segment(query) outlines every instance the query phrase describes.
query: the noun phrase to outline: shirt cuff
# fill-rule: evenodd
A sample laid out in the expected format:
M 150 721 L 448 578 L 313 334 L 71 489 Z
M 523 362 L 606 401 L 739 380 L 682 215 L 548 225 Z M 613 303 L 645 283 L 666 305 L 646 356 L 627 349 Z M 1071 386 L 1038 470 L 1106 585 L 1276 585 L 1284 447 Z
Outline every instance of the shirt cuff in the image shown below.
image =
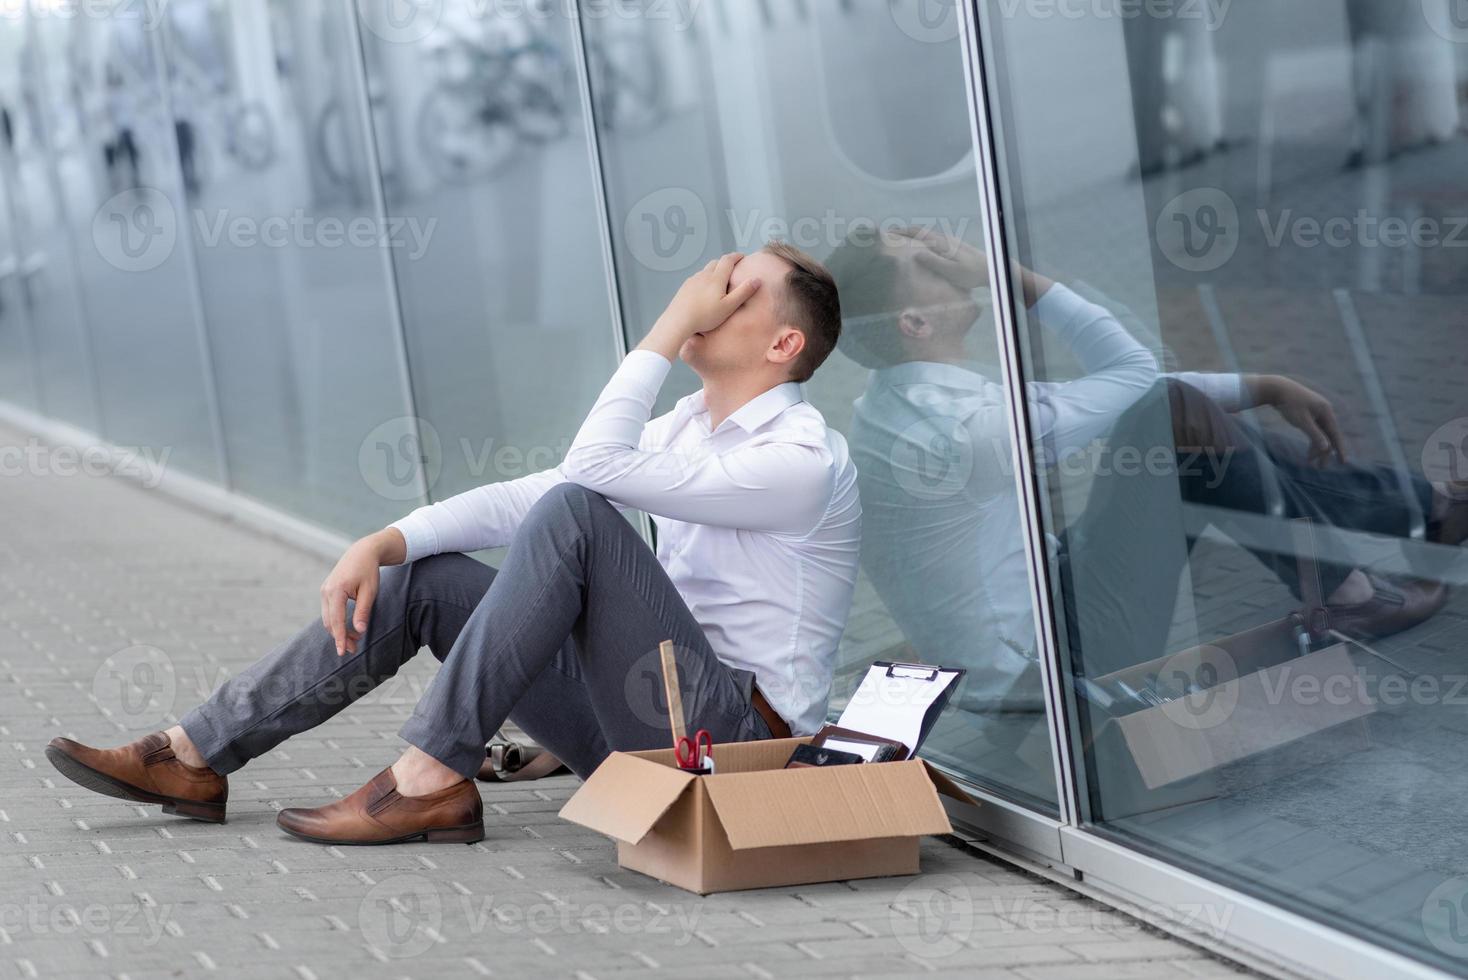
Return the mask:
M 404 563 L 412 562 L 438 553 L 437 536 L 430 521 L 419 509 L 388 526 L 397 529 L 403 535 L 406 545 L 406 555 Z
M 1175 372 L 1167 376 L 1198 389 L 1213 401 L 1224 411 L 1230 413 L 1239 412 L 1251 407 L 1248 403 L 1242 375 L 1225 373 L 1183 372 Z
M 614 379 L 632 383 L 649 390 L 655 398 L 672 366 L 669 360 L 657 352 L 641 349 L 634 349 L 628 353 L 614 374 Z

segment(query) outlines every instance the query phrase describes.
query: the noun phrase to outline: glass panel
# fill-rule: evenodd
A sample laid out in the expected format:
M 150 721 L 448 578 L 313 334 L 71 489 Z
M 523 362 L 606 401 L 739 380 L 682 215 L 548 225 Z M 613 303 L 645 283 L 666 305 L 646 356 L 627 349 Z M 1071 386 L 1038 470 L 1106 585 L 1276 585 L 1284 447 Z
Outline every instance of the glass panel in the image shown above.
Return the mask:
M 1143 4 L 1058 11 L 1051 5 L 1020 5 L 983 25 L 994 109 L 1003 142 L 1008 241 L 1029 297 L 1020 330 L 1052 558 L 1085 769 L 1085 817 L 1102 828 L 1213 876 L 1454 969 L 1468 951 L 1460 921 L 1468 888 L 1462 809 L 1468 774 L 1460 763 L 1468 603 L 1444 587 L 1466 581 L 1461 544 L 1468 527 L 1468 473 L 1468 390 L 1463 385 L 1465 203 L 1462 106 L 1468 74 L 1462 4 L 1305 0 L 1285 5 Z
M 106 435 L 116 445 L 146 447 L 167 465 L 215 480 L 218 476 L 218 450 L 214 443 L 188 258 L 181 244 L 185 226 L 174 143 L 175 135 L 159 76 L 153 22 L 136 3 L 96 6 L 80 17 L 67 5 L 35 5 L 32 15 L 52 93 L 55 130 L 54 163 L 77 255 L 80 287 L 90 318 Z
M 578 93 L 571 26 L 561 6 L 534 3 L 492 4 L 460 0 L 419 10 L 420 19 L 387 19 L 374 4 L 361 5 L 361 22 L 388 213 L 420 247 L 392 249 L 425 445 L 439 450 L 429 470 L 431 495 L 439 499 L 481 484 L 514 478 L 556 465 L 616 363 L 616 344 L 586 130 Z
M 52 177 L 43 123 L 44 104 L 40 54 L 23 17 L 0 18 L 0 156 L 0 192 L 3 196 L 0 271 L 0 304 L 10 304 L 0 312 L 0 329 L 18 360 L 6 358 L 12 368 L 25 364 L 25 349 L 35 350 L 35 376 L 5 387 L 22 400 L 33 386 L 48 414 L 95 431 L 97 421 L 87 369 L 84 324 L 76 296 L 76 272 Z M 24 342 L 19 335 L 28 323 L 35 342 Z
M 22 46 L 0 57 L 0 129 L 6 145 L 0 149 L 6 184 L 13 188 L 11 223 L 17 250 L 16 282 L 30 314 L 35 334 L 37 381 L 44 392 L 46 413 L 94 432 L 98 426 L 84 313 L 78 290 L 73 241 L 68 237 L 62 192 L 47 149 L 48 139 L 76 139 L 75 118 L 68 118 L 65 103 L 55 97 L 56 78 L 46 76 L 37 37 L 21 18 L 0 22 L 6 40 L 22 37 Z
M 0 384 L 11 400 L 35 410 L 41 409 L 40 392 L 35 375 L 31 311 L 27 301 L 28 253 L 21 223 L 26 217 L 16 136 L 19 102 L 13 67 L 19 64 L 24 40 L 24 24 L 16 18 L 0 18 Z
M 217 374 L 232 486 L 331 528 L 358 534 L 381 526 L 420 499 L 413 461 L 405 458 L 385 465 L 375 446 L 387 429 L 394 446 L 409 415 L 382 239 L 390 250 L 419 247 L 417 241 L 376 217 L 366 165 L 370 145 L 360 121 L 360 83 L 346 6 L 259 0 L 170 0 L 163 23 L 171 105 L 189 226 Z
M 927 743 L 924 754 L 997 791 L 1054 812 L 1056 795 L 1041 696 L 1007 422 L 982 255 L 975 246 L 982 236 L 960 48 L 950 8 L 947 30 L 924 30 L 918 0 L 895 3 L 596 4 L 584 15 L 619 276 L 631 344 L 639 340 L 685 277 L 721 252 L 757 250 L 768 238 L 781 238 L 830 263 L 841 287 L 845 325 L 839 350 L 806 387 L 806 395 L 847 438 L 859 470 L 864 516 L 861 582 L 841 651 L 836 693 L 849 696 L 866 665 L 882 657 L 966 667 L 964 686 Z M 681 365 L 664 391 L 663 408 L 695 388 L 695 377 Z

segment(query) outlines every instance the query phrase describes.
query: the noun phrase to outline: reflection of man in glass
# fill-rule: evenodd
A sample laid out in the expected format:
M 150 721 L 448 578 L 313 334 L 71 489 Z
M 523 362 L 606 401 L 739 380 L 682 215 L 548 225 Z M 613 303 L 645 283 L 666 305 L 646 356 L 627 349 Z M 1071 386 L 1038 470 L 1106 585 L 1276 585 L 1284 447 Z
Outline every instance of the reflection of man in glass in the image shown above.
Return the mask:
M 899 233 L 855 232 L 831 257 L 847 318 L 841 349 L 875 371 L 856 407 L 851 432 L 865 515 L 862 565 L 921 658 L 970 667 L 967 699 L 972 706 L 1017 707 L 1038 697 L 1032 615 L 1012 466 L 1004 388 L 973 368 L 964 342 L 981 310 L 972 293 L 988 286 L 983 255 L 960 240 L 913 229 Z M 1344 465 L 1341 438 L 1329 402 L 1305 386 L 1280 376 L 1183 373 L 1159 376 L 1156 358 L 1108 310 L 1037 274 L 1021 269 L 1019 276 L 1029 314 L 1073 354 L 1081 370 L 1075 381 L 1026 385 L 1036 456 L 1051 471 L 1080 471 L 1090 485 L 1089 507 L 1065 537 L 1089 581 L 1074 583 L 1082 616 L 1104 617 L 1116 646 L 1087 660 L 1092 672 L 1162 655 L 1179 576 L 1186 561 L 1189 533 L 1181 527 L 1179 499 L 1212 506 L 1211 520 L 1228 534 L 1228 513 L 1307 515 L 1323 525 L 1405 535 L 1410 513 L 1389 470 Z M 1413 626 L 1439 609 L 1446 595 L 1441 584 L 1392 580 L 1350 567 L 1325 566 L 1321 585 L 1336 628 L 1374 637 Z M 1270 404 L 1310 441 L 1305 451 L 1239 423 L 1234 412 Z M 1421 506 L 1436 517 L 1435 533 L 1461 539 L 1462 518 L 1424 481 L 1417 482 Z M 1256 550 L 1256 556 L 1296 589 L 1294 555 Z M 1139 479 L 1125 475 L 1117 446 L 1135 448 Z M 1149 584 L 1166 591 L 1147 609 L 1134 609 Z

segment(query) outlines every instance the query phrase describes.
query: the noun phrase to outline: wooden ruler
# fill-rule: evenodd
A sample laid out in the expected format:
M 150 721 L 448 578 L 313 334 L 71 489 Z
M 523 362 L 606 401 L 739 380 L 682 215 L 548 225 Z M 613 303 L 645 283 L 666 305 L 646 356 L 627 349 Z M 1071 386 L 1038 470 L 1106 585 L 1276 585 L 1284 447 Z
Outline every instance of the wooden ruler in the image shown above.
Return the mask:
M 665 640 L 660 645 L 661 666 L 669 711 L 669 720 L 673 746 L 676 752 L 679 740 L 687 735 L 674 646 L 672 640 Z

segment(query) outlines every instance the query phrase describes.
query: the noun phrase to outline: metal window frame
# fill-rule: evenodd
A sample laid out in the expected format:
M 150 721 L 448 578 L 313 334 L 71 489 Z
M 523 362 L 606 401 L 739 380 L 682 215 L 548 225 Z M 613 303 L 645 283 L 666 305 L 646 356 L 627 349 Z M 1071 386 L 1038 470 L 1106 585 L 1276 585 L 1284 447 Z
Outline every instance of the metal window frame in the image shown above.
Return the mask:
M 1007 803 L 1008 839 L 1055 833 L 1063 872 L 1082 880 L 1087 891 L 1094 890 L 1174 933 L 1226 952 L 1233 948 L 1260 958 L 1259 966 L 1274 965 L 1312 977 L 1415 978 L 1452 976 L 1421 961 L 1327 923 L 1155 857 L 1090 824 L 1083 810 L 1087 775 L 1079 744 L 1075 696 L 1063 661 L 1041 513 L 1042 497 L 1029 451 L 1031 427 L 1024 385 L 1023 323 L 1014 282 L 1000 178 L 1005 137 L 989 107 L 994 80 L 985 75 L 994 62 L 984 44 L 987 20 L 978 0 L 956 1 L 964 63 L 998 346 L 1008 399 L 1012 454 L 1050 730 L 1062 819 L 1057 822 Z M 1175 922 L 1177 909 L 1225 907 L 1231 915 L 1220 933 L 1204 936 Z M 955 814 L 959 825 L 971 824 L 964 813 Z M 1029 825 L 1016 834 L 1014 824 Z

